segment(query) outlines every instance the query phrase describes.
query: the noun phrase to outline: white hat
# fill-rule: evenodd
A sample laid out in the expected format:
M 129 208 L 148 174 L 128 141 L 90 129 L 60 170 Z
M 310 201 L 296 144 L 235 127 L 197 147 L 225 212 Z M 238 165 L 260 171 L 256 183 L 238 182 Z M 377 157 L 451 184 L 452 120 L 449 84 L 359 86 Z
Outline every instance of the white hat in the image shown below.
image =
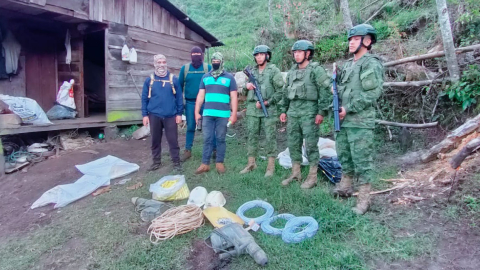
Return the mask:
M 205 209 L 209 207 L 216 207 L 223 206 L 226 204 L 226 200 L 222 193 L 219 191 L 212 191 L 206 196 L 204 208 Z
M 198 186 L 191 191 L 187 204 L 188 205 L 194 204 L 200 207 L 205 204 L 206 199 L 208 191 L 207 193 L 207 191 L 204 187 Z

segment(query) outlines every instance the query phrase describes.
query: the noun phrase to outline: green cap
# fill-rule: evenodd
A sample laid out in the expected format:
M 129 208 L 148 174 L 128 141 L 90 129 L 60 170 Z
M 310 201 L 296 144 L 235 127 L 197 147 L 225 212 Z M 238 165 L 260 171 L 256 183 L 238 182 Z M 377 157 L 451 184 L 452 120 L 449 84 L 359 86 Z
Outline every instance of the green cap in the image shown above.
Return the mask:
M 368 24 L 360 24 L 351 28 L 348 32 L 348 39 L 349 39 L 354 36 L 360 36 L 371 35 L 372 39 L 372 44 L 376 43 L 377 37 L 377 32 L 375 29 L 375 28 Z

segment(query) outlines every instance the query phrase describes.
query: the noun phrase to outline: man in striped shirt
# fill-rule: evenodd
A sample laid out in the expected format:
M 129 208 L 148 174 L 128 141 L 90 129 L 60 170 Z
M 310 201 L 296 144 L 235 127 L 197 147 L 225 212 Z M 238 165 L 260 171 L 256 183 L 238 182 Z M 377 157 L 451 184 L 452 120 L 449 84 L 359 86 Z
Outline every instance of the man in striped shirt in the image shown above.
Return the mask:
M 221 53 L 217 52 L 212 55 L 212 71 L 204 75 L 200 84 L 200 89 L 197 97 L 195 111 L 195 118 L 197 122 L 202 119 L 202 127 L 204 139 L 204 143 L 201 166 L 196 170 L 195 174 L 201 174 L 210 170 L 210 160 L 213 149 L 213 139 L 216 138 L 217 147 L 216 162 L 216 166 L 217 172 L 221 174 L 225 173 L 225 169 L 224 162 L 226 147 L 225 139 L 227 130 L 227 123 L 234 124 L 237 119 L 237 114 L 238 102 L 236 81 L 232 75 L 224 71 L 223 66 L 223 57 Z M 203 118 L 200 114 L 201 105 L 204 103 Z

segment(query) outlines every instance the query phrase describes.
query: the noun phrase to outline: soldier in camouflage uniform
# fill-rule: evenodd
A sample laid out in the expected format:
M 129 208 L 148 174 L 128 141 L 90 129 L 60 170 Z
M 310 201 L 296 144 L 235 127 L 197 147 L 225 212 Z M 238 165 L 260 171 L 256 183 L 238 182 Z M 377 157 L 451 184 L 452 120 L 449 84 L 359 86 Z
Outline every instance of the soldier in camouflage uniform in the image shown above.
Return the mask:
M 342 178 L 334 190 L 334 194 L 348 197 L 353 193 L 352 184 L 354 179 L 359 186 L 359 193 L 356 206 L 352 210 L 358 214 L 364 214 L 368 209 L 370 201 L 370 193 L 371 187 L 369 183 L 372 179 L 373 169 L 373 148 L 375 117 L 375 104 L 383 89 L 383 66 L 378 57 L 368 53 L 372 46 L 376 41 L 376 30 L 368 24 L 359 24 L 348 31 L 349 52 L 355 56 L 346 62 L 338 73 L 337 79 L 339 96 L 342 102 L 340 117 L 342 119 L 341 130 L 336 136 L 336 143 L 337 153 L 342 166 L 343 173 Z
M 278 120 L 277 104 L 282 100 L 282 89 L 284 85 L 283 78 L 279 69 L 275 65 L 268 63 L 271 58 L 271 51 L 269 47 L 265 45 L 260 45 L 254 48 L 253 55 L 257 65 L 252 68 L 252 75 L 256 78 L 262 94 L 263 99 L 269 115 L 269 117 L 265 117 L 260 104 L 253 90 L 255 87 L 251 82 L 247 81 L 246 86 L 248 90 L 247 101 L 247 114 L 246 112 L 248 135 L 247 145 L 248 153 L 248 164 L 240 173 L 242 174 L 250 172 L 257 167 L 255 159 L 258 153 L 259 143 L 259 137 L 262 126 L 266 134 L 265 148 L 268 159 L 268 163 L 265 177 L 269 177 L 273 176 L 275 167 L 275 158 L 277 153 L 276 127 Z
M 317 183 L 317 173 L 319 158 L 319 153 L 317 145 L 319 136 L 319 127 L 327 113 L 328 108 L 331 103 L 331 80 L 325 69 L 315 62 L 311 62 L 314 52 L 313 44 L 309 41 L 305 40 L 299 40 L 292 46 L 292 53 L 295 59 L 296 63 L 288 73 L 285 86 L 284 96 L 280 108 L 280 120 L 287 123 L 288 145 L 293 165 L 291 176 L 282 181 L 282 185 L 286 186 L 295 179 L 301 182 L 301 176 L 300 165 L 302 161 L 302 150 L 303 140 L 305 137 L 307 154 L 310 164 L 310 168 L 308 176 L 306 180 L 300 187 L 306 189 L 314 187 Z

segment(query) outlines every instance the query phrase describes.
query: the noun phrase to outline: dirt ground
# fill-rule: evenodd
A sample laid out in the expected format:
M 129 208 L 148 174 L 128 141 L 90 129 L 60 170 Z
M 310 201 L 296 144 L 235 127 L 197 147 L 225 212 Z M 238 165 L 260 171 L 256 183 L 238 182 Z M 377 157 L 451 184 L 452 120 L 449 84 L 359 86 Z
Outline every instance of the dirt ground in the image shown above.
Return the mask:
M 119 139 L 108 142 L 95 144 L 89 147 L 71 151 L 62 151 L 59 157 L 50 159 L 30 167 L 24 172 L 19 172 L 8 175 L 0 181 L 0 241 L 13 234 L 19 234 L 49 225 L 56 216 L 56 211 L 49 207 L 31 210 L 29 206 L 47 190 L 57 185 L 71 183 L 83 175 L 73 165 L 86 163 L 108 155 L 112 155 L 140 165 L 139 175 L 144 175 L 146 169 L 150 162 L 149 140 L 130 140 Z M 389 193 L 376 196 L 374 200 L 375 205 L 372 211 L 379 213 L 379 219 L 392 217 L 399 218 L 394 214 L 399 211 L 414 211 L 419 213 L 421 222 L 410 228 L 398 230 L 399 235 L 419 233 L 429 231 L 436 235 L 434 251 L 427 256 L 417 258 L 412 261 L 403 261 L 388 263 L 373 260 L 370 264 L 375 269 L 477 269 L 480 264 L 480 232 L 471 224 L 473 220 L 463 217 L 453 220 L 447 218 L 442 214 L 448 205 L 447 194 L 441 194 L 437 196 L 429 196 L 416 186 L 409 189 L 396 190 Z M 195 269 L 229 269 L 229 262 L 221 262 L 211 249 L 206 246 L 203 240 L 191 243 L 191 252 L 187 259 L 187 263 Z M 74 253 L 86 248 L 81 239 L 71 239 L 62 252 L 66 257 L 70 251 Z M 404 204 L 394 203 L 403 198 L 405 194 L 413 194 L 424 199 Z M 460 191 L 464 188 L 470 188 L 468 175 L 459 180 L 456 188 Z M 99 152 L 97 155 L 83 151 L 92 150 Z M 480 196 L 480 191 L 477 187 L 475 194 Z M 479 162 L 480 158 L 474 158 L 473 163 Z M 73 269 L 67 262 L 66 269 Z M 81 200 L 91 200 L 90 196 Z M 44 260 L 50 261 L 47 255 Z
M 0 182 L 0 239 L 4 236 L 20 233 L 35 229 L 36 227 L 48 225 L 55 216 L 56 209 L 49 207 L 44 207 L 31 210 L 30 207 L 44 192 L 57 185 L 72 183 L 83 175 L 75 167 L 75 165 L 82 164 L 110 155 L 118 157 L 127 161 L 137 163 L 140 167 L 140 174 L 144 174 L 150 162 L 149 140 L 130 140 L 128 141 L 119 139 L 105 143 L 97 143 L 89 147 L 76 150 L 60 152 L 60 156 L 56 158 L 47 160 L 27 168 L 26 172 L 21 171 L 11 174 L 6 175 Z M 99 153 L 97 154 L 82 152 L 86 150 L 93 150 Z M 82 199 L 88 201 L 88 197 Z

